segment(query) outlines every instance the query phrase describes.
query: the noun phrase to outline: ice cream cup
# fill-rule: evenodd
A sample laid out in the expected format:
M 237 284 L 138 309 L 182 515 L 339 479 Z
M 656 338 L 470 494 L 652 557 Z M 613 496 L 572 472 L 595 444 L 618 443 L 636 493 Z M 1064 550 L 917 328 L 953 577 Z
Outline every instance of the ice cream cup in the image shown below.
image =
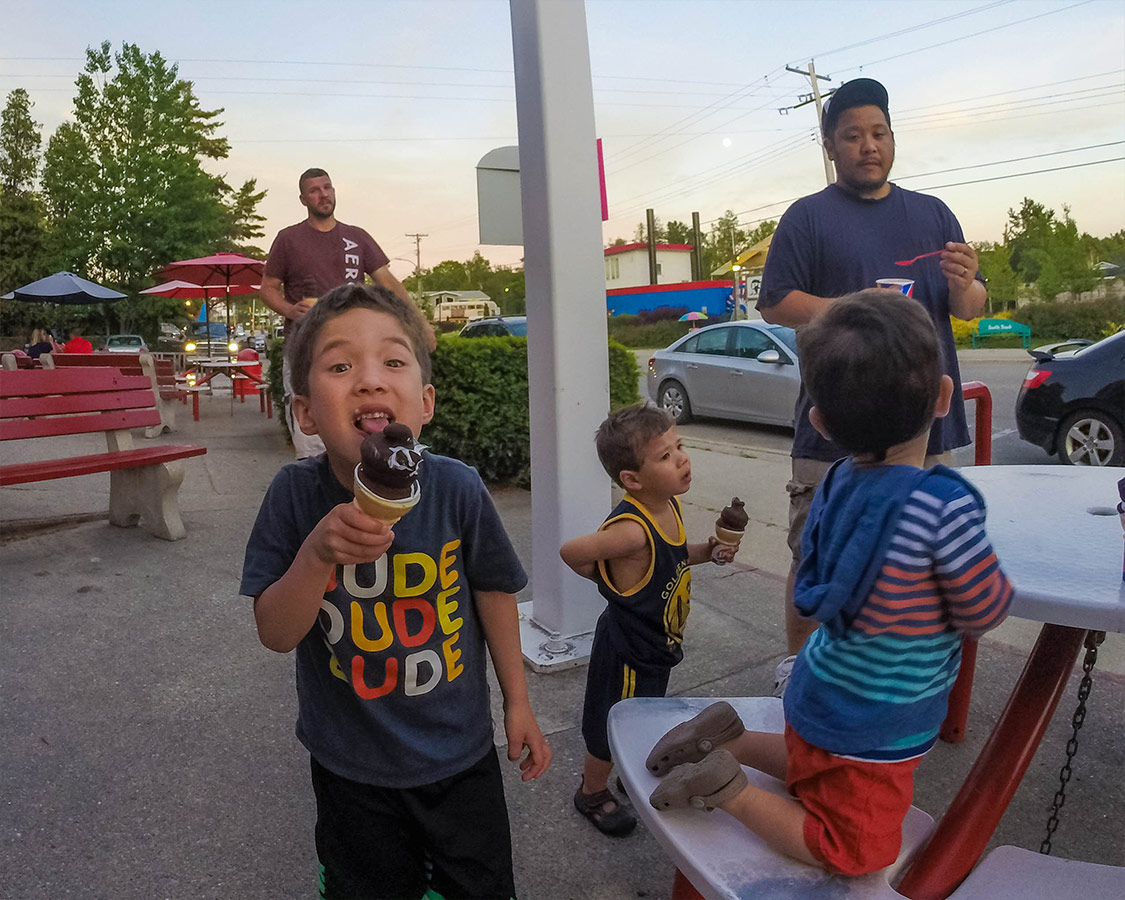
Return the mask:
M 392 525 L 400 519 L 420 501 L 420 486 L 416 481 L 412 486 L 410 496 L 402 499 L 388 499 L 375 494 L 362 482 L 359 472 L 361 464 L 357 464 L 353 483 L 354 503 L 359 509 L 371 517 Z
M 715 535 L 719 542 L 737 549 L 745 532 L 732 530 L 721 526 L 715 526 Z
M 311 296 L 303 298 L 303 302 L 308 303 L 310 307 L 316 304 L 319 298 L 316 296 Z
M 878 288 L 894 290 L 898 291 L 907 297 L 913 297 L 914 280 L 898 278 L 879 278 L 876 282 Z

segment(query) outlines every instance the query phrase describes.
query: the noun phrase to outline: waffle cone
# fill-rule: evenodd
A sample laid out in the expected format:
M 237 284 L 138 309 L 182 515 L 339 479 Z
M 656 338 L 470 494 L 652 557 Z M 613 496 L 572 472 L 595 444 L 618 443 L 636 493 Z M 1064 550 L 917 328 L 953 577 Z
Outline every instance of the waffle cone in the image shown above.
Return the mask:
M 393 525 L 417 504 L 420 498 L 420 489 L 416 482 L 412 487 L 412 491 L 410 497 L 399 499 L 387 499 L 376 494 L 364 485 L 357 473 L 354 480 L 353 489 L 355 505 L 366 514 L 389 525 Z
M 728 529 L 722 526 L 715 525 L 715 536 L 720 543 L 738 548 L 745 531 L 743 530 L 734 530 Z

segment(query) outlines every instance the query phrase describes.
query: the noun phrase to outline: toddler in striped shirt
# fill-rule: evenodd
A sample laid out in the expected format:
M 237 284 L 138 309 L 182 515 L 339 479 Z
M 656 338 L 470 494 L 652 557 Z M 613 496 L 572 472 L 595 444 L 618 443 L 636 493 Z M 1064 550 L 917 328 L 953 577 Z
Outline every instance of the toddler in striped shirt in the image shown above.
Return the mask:
M 834 464 L 818 487 L 802 537 L 803 556 L 793 600 L 799 612 L 821 623 L 797 657 L 784 699 L 785 734 L 747 732 L 730 704 L 718 703 L 666 734 L 646 761 L 654 774 L 667 776 L 649 800 L 658 809 L 691 806 L 724 809 L 777 850 L 831 872 L 859 876 L 893 864 L 901 848 L 901 826 L 913 798 L 913 771 L 936 739 L 960 665 L 962 638 L 976 637 L 999 624 L 1007 613 L 1012 591 L 984 530 L 984 499 L 958 472 L 944 466 L 922 469 L 931 423 L 948 411 L 954 383 L 941 370 L 938 345 L 930 317 L 915 299 L 875 288 L 841 298 L 797 334 L 803 380 L 812 400 L 811 423 L 846 449 L 850 455 Z M 791 798 L 771 794 L 748 784 L 740 762 L 785 780 Z

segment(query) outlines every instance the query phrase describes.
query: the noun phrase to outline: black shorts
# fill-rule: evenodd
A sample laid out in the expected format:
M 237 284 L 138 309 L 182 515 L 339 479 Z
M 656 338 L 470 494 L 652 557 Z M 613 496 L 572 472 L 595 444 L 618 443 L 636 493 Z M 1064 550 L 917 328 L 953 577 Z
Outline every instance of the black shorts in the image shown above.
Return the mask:
M 636 667 L 619 654 L 599 630 L 596 634 L 589 661 L 582 719 L 582 732 L 588 752 L 598 760 L 611 761 L 607 729 L 610 708 L 618 701 L 632 697 L 665 697 L 670 674 L 670 667 Z
M 431 888 L 447 900 L 508 900 L 515 896 L 509 823 L 498 757 L 494 747 L 482 759 L 463 772 L 428 785 L 407 789 L 383 788 L 353 781 L 334 774 L 311 758 L 312 781 L 317 803 L 316 845 L 320 868 L 320 897 L 329 900 L 418 900 Z

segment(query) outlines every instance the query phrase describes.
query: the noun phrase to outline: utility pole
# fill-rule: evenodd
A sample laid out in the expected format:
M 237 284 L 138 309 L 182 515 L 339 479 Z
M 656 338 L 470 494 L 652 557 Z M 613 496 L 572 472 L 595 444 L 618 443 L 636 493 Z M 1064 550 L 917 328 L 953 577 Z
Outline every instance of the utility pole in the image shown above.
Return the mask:
M 421 239 L 428 236 L 428 234 L 418 233 L 407 233 L 405 236 L 415 239 L 416 249 L 415 274 L 416 278 L 417 305 L 421 308 L 423 294 L 422 293 L 422 281 L 420 265 L 420 245 Z
M 809 78 L 812 86 L 812 95 L 810 99 L 805 99 L 791 108 L 798 108 L 814 101 L 817 112 L 817 123 L 821 138 L 821 146 L 827 185 L 835 183 L 835 175 L 834 168 L 824 144 L 824 135 L 822 129 L 823 114 L 822 99 L 819 89 L 818 81 L 822 79 L 828 81 L 832 81 L 828 77 L 816 74 L 813 61 L 811 59 L 807 71 L 786 66 L 786 70 Z

